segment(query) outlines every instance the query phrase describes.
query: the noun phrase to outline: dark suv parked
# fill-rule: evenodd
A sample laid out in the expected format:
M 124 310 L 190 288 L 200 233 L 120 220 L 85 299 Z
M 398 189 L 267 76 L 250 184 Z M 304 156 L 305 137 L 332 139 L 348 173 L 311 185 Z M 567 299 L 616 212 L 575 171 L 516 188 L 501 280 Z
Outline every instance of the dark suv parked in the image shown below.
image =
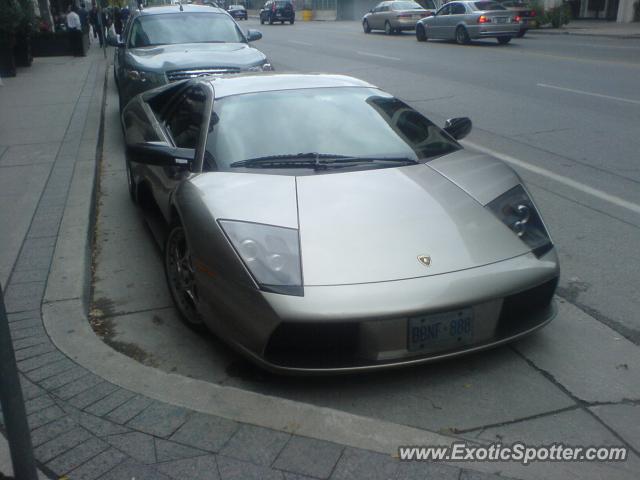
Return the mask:
M 114 74 L 122 108 L 136 95 L 152 88 L 176 81 L 207 75 L 233 74 L 248 71 L 258 72 L 273 70 L 264 54 L 248 43 L 260 39 L 263 35 L 256 30 L 247 30 L 246 34 L 242 32 L 235 21 L 222 9 L 201 5 L 174 5 L 154 7 L 133 12 L 122 35 L 117 37 L 110 33 L 108 40 L 109 44 L 117 47 L 114 60 Z
M 295 11 L 292 0 L 268 0 L 260 11 L 260 21 L 263 25 L 266 21 L 270 24 L 279 21 L 283 24 L 286 20 L 292 24 L 295 22 Z

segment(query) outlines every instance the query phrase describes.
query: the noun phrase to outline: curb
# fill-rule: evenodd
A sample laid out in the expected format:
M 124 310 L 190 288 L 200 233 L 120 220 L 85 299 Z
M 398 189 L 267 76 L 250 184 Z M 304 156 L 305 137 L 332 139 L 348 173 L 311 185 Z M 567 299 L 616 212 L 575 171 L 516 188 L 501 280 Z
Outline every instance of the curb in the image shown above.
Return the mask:
M 636 34 L 620 34 L 604 33 L 582 32 L 578 30 L 569 30 L 547 29 L 531 29 L 527 31 L 527 34 L 540 35 L 566 35 L 581 36 L 598 37 L 622 39 L 640 39 L 640 33 Z

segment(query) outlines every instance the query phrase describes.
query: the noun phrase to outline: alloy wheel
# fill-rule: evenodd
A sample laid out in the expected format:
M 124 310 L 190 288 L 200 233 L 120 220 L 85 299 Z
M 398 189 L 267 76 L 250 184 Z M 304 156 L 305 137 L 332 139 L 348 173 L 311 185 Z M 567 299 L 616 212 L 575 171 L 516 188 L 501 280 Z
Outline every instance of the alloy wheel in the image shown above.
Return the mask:
M 199 327 L 203 325 L 203 322 L 199 315 L 197 310 L 198 298 L 198 291 L 195 279 L 195 271 L 193 267 L 191 252 L 182 226 L 175 226 L 171 231 L 168 237 L 165 250 L 165 269 L 169 288 L 175 303 L 184 321 L 189 325 L 193 327 Z
M 468 44 L 469 42 L 469 37 L 467 32 L 465 28 L 461 26 L 457 28 L 456 33 L 456 42 L 461 45 Z

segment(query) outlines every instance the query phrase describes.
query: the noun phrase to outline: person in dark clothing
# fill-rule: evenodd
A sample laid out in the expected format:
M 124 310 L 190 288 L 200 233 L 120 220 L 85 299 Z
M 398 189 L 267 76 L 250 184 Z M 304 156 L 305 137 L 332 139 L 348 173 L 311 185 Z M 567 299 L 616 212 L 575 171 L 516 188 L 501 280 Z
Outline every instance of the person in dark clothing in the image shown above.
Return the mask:
M 80 18 L 77 7 L 73 5 L 67 15 L 66 21 L 69 34 L 69 39 L 72 51 L 73 51 L 75 56 L 83 56 L 82 35 L 82 27 Z
M 93 6 L 89 14 L 89 20 L 93 29 L 94 34 L 94 38 L 98 38 L 101 49 L 104 43 L 104 37 L 102 28 L 100 27 L 99 16 L 99 12 L 95 4 Z
M 122 29 L 123 25 L 121 17 L 121 12 L 120 8 L 116 7 L 114 7 L 113 12 L 114 27 L 117 35 L 121 35 L 122 33 Z
M 128 6 L 126 6 L 121 9 L 121 18 L 123 27 L 123 31 L 125 29 L 130 15 L 130 11 Z
M 83 1 L 81 4 L 80 2 L 80 8 L 77 12 L 80 18 L 81 24 L 81 29 L 83 33 L 87 33 L 89 28 L 88 19 L 89 14 L 88 13 L 86 9 L 85 4 Z

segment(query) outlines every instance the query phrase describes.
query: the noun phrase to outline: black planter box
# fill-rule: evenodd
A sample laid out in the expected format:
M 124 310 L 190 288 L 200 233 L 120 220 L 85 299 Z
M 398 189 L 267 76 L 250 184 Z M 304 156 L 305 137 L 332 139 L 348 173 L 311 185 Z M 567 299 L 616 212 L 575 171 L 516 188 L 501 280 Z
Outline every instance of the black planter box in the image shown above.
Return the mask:
M 33 57 L 31 49 L 31 33 L 20 33 L 16 35 L 16 43 L 14 47 L 14 55 L 16 66 L 23 67 L 30 67 L 33 61 Z
M 67 31 L 52 33 L 42 33 L 33 35 L 31 41 L 31 46 L 33 57 L 64 56 L 69 56 L 80 55 L 80 50 L 74 52 L 70 38 L 71 34 Z M 80 38 L 82 46 L 81 52 L 81 56 L 86 56 L 89 46 L 89 38 L 88 34 L 83 32 Z
M 15 60 L 13 52 L 13 48 L 15 44 L 15 39 L 12 35 L 11 37 L 2 36 L 0 39 L 0 77 L 16 77 L 16 69 Z

